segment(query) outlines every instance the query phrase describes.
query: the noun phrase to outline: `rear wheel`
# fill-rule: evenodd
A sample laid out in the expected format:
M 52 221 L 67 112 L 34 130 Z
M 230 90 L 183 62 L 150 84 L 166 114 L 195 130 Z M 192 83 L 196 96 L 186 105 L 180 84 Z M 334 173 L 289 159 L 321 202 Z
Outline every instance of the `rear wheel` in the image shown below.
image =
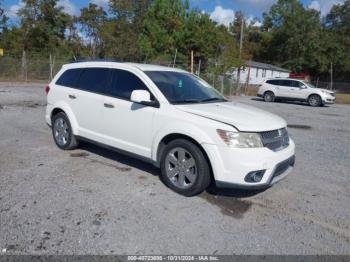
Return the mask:
M 52 131 L 54 140 L 57 146 L 61 149 L 66 150 L 70 150 L 75 149 L 78 145 L 78 143 L 72 131 L 71 125 L 68 118 L 65 113 L 61 112 L 59 113 L 58 113 L 52 117 Z
M 269 91 L 268 91 L 264 93 L 264 101 L 267 102 L 274 102 L 275 100 L 275 96 L 273 92 Z
M 311 106 L 315 107 L 320 106 L 322 105 L 322 101 L 320 96 L 318 95 L 311 95 L 308 100 L 308 104 Z
M 167 186 L 176 192 L 185 196 L 192 196 L 200 193 L 206 189 L 209 185 L 211 180 L 210 177 L 210 169 L 206 158 L 200 148 L 196 144 L 184 139 L 177 139 L 170 142 L 163 151 L 161 159 L 161 179 Z

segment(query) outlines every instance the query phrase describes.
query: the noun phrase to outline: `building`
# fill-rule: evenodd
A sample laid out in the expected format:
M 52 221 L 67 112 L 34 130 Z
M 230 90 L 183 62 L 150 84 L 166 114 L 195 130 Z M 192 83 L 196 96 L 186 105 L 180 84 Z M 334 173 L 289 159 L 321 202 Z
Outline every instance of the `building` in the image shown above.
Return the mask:
M 257 85 L 261 84 L 264 80 L 271 78 L 288 78 L 290 73 L 290 71 L 286 69 L 276 66 L 269 64 L 262 63 L 253 61 L 246 61 L 246 66 L 244 70 L 241 70 L 240 79 L 240 83 L 242 84 Z M 232 74 L 232 75 L 236 80 L 237 71 L 236 69 Z

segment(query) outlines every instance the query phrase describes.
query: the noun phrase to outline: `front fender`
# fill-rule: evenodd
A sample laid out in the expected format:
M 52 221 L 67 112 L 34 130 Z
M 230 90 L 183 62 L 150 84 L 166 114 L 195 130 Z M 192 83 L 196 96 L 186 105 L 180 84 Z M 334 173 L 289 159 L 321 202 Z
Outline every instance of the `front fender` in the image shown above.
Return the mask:
M 160 129 L 155 135 L 153 139 L 152 146 L 152 159 L 153 161 L 157 161 L 158 152 L 160 143 L 164 137 L 165 137 L 172 134 L 178 134 L 187 136 L 195 140 L 197 143 L 202 144 L 215 144 L 213 140 L 202 130 L 198 127 L 190 124 L 188 123 L 180 122 L 176 122 L 174 123 L 168 124 Z

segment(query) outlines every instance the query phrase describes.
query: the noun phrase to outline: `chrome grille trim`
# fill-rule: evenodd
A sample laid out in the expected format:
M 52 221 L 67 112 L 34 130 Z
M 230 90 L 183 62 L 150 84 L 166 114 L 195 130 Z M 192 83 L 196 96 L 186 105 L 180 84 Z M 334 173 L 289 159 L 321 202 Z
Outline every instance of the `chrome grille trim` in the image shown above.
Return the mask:
M 273 151 L 279 151 L 289 146 L 289 137 L 288 132 L 286 128 L 282 128 L 282 129 L 273 130 L 260 133 L 263 145 Z

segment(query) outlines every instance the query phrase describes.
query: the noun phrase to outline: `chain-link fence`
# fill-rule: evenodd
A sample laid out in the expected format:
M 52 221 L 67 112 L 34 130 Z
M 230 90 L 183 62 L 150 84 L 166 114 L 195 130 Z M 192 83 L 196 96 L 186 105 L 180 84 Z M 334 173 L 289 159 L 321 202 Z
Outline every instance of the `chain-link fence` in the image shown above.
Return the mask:
M 333 90 L 339 93 L 343 93 L 350 94 L 350 82 L 337 82 L 339 81 L 331 82 L 315 81 L 311 81 L 312 84 L 317 87 L 320 88 L 326 89 Z
M 39 58 L 31 58 L 25 59 L 9 57 L 0 57 L 0 81 L 48 81 L 51 79 L 51 75 L 55 75 L 62 66 L 63 64 L 67 63 L 67 59 L 56 59 L 55 57 L 49 58 L 45 59 Z
M 0 57 L 0 81 L 44 81 L 49 82 L 54 75 L 59 71 L 63 64 L 69 63 L 71 59 L 56 57 L 47 57 L 47 59 L 33 56 L 25 59 L 13 57 Z M 256 95 L 258 88 L 256 85 L 248 85 L 244 83 L 239 84 L 232 74 L 216 74 L 208 70 L 211 67 L 207 65 L 207 69 L 205 70 L 198 63 L 193 65 L 193 72 L 202 78 L 224 95 Z M 350 94 L 350 82 L 338 82 L 336 81 L 331 84 L 330 82 L 312 81 L 311 83 L 319 88 L 332 89 L 339 93 L 346 93 Z M 180 68 L 188 71 L 192 71 L 190 65 L 182 63 L 176 63 L 174 66 L 173 62 L 167 61 L 148 61 L 148 63 L 163 65 L 164 66 Z

